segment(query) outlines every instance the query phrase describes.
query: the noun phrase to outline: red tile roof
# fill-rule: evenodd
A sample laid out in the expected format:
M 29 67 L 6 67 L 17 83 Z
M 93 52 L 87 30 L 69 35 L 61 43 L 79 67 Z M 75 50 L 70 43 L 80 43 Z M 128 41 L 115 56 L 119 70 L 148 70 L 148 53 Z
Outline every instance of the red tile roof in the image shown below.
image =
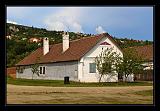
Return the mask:
M 132 48 L 136 50 L 138 55 L 142 57 L 144 59 L 148 61 L 153 61 L 153 45 L 147 45 L 143 46 L 138 46 L 130 47 L 128 48 Z
M 39 63 L 49 63 L 54 62 L 69 61 L 80 60 L 80 58 L 84 56 L 88 51 L 92 49 L 92 47 L 100 41 L 103 37 L 107 37 L 112 41 L 115 43 L 111 36 L 107 33 L 103 33 L 103 34 L 96 35 L 91 37 L 86 37 L 81 39 L 70 41 L 70 45 L 69 49 L 67 49 L 63 54 L 62 49 L 62 43 L 51 45 L 49 46 L 50 48 L 49 52 L 45 55 L 43 55 L 43 47 L 39 48 L 33 52 L 28 56 L 26 57 L 21 61 L 17 64 L 15 65 L 26 65 L 33 64 L 35 63 L 37 58 L 39 57 Z

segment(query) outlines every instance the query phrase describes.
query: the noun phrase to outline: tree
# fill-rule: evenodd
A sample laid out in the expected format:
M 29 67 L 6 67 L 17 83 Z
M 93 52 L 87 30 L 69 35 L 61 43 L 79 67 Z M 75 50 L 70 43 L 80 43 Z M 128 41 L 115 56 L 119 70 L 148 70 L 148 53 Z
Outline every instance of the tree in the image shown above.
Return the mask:
M 136 74 L 141 72 L 143 69 L 142 63 L 143 59 L 138 55 L 136 50 L 132 48 L 127 48 L 124 50 L 123 57 L 117 57 L 117 58 L 116 62 L 117 61 L 115 65 L 116 69 L 116 71 L 118 74 L 119 75 L 125 77 L 125 82 L 126 82 L 129 75 L 132 74 L 135 76 Z
M 39 63 L 38 63 L 40 59 L 39 56 L 36 60 L 35 64 L 32 64 L 31 67 L 32 74 L 32 78 L 33 80 L 33 75 L 36 74 L 39 76 Z
M 120 55 L 115 52 L 113 52 L 113 48 L 108 48 L 103 52 L 101 52 L 101 54 L 95 58 L 96 67 L 98 71 L 99 77 L 99 82 L 101 82 L 102 77 L 107 76 L 105 75 L 113 76 L 117 73 L 115 73 L 116 68 L 115 67 L 115 63 L 117 59 L 116 58 Z

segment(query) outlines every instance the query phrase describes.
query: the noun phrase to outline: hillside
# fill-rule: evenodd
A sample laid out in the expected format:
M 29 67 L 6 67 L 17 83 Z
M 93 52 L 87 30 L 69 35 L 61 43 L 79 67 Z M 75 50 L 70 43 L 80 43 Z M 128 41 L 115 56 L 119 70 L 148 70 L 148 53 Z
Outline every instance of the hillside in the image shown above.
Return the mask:
M 7 23 L 6 28 L 7 47 L 7 65 L 8 67 L 13 66 L 26 56 L 32 52 L 34 50 L 42 46 L 42 42 L 41 41 L 43 37 L 48 37 L 50 41 L 50 44 L 54 44 L 62 42 L 62 35 L 63 31 L 49 31 L 45 29 L 41 28 L 32 27 L 20 25 L 18 25 Z M 145 41 L 130 39 L 125 38 L 121 38 L 113 37 L 118 44 L 119 44 L 121 48 L 124 48 L 134 46 L 141 46 L 148 45 L 154 43 L 151 41 Z M 70 41 L 71 40 L 79 39 L 84 37 L 91 36 L 91 34 L 69 32 L 70 37 Z M 33 42 L 33 38 L 36 38 L 38 42 Z

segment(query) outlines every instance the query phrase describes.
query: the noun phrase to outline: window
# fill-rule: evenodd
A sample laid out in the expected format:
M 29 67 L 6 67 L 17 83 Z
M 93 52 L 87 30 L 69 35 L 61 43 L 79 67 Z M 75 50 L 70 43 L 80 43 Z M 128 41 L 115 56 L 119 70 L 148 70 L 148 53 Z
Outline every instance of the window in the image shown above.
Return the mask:
M 45 74 L 45 67 L 43 67 L 43 74 Z
M 89 70 L 90 73 L 96 73 L 96 63 L 90 63 L 89 66 L 90 67 Z
M 42 67 L 40 67 L 40 74 L 42 74 Z
M 18 73 L 23 73 L 25 68 L 26 67 L 21 66 L 19 67 L 17 67 Z
M 45 74 L 45 67 L 40 67 L 40 74 Z

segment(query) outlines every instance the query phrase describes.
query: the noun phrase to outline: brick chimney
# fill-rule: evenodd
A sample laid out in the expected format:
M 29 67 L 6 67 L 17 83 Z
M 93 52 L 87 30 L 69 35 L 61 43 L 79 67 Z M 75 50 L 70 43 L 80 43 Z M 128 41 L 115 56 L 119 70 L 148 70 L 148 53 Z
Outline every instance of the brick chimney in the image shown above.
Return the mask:
M 44 39 L 43 37 L 43 55 L 46 55 L 49 51 L 49 40 L 46 36 Z
M 63 38 L 63 52 L 65 52 L 69 47 L 69 33 L 68 32 L 64 32 L 62 36 Z

